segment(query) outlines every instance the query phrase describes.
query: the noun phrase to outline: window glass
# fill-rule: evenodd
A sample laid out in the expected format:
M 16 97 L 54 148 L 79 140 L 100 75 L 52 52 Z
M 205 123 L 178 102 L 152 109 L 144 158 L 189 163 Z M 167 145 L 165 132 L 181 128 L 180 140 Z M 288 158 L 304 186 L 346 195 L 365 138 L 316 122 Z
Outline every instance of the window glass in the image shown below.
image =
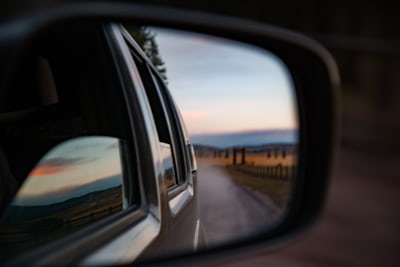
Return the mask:
M 173 157 L 171 152 L 171 148 L 169 144 L 164 143 L 160 143 L 160 150 L 161 156 L 163 163 L 165 178 L 168 189 L 176 185 L 176 178 L 174 165 L 173 161 Z
M 124 187 L 123 171 L 120 153 L 120 140 L 110 137 L 81 137 L 66 141 L 49 151 L 39 162 L 26 179 L 12 202 L 5 211 L 0 221 L 0 247 L 7 251 L 12 250 L 8 254 L 64 237 L 82 228 L 114 214 L 128 207 Z

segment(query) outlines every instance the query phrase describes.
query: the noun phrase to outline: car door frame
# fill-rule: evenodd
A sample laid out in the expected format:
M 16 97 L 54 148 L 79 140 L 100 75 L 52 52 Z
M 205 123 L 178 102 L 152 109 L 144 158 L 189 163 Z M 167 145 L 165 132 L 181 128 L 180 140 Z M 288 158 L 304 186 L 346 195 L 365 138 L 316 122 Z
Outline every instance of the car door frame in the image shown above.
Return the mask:
M 171 137 L 172 147 L 180 151 L 181 156 L 177 159 L 183 160 L 175 167 L 179 169 L 182 181 L 176 187 L 169 191 L 165 184 L 159 183 L 160 202 L 161 212 L 161 231 L 160 235 L 155 241 L 157 249 L 150 248 L 148 253 L 153 255 L 153 251 L 157 252 L 157 257 L 163 256 L 167 251 L 158 247 L 163 246 L 169 249 L 168 253 L 176 253 L 180 250 L 194 250 L 198 247 L 200 231 L 200 222 L 198 214 L 197 201 L 197 196 L 195 195 L 196 177 L 196 171 L 194 170 L 190 161 L 190 146 L 187 135 L 177 109 L 176 105 L 157 71 L 145 54 L 129 33 L 122 25 L 115 24 L 111 24 L 110 29 L 113 33 L 122 35 L 117 38 L 119 42 L 125 41 L 125 44 L 120 44 L 120 49 L 125 51 L 123 52 L 125 60 L 130 60 L 134 62 L 133 56 L 128 56 L 132 49 L 143 63 L 143 66 L 135 66 L 137 69 L 142 68 L 140 78 L 147 79 L 147 85 L 152 84 L 151 90 L 155 90 L 166 114 L 169 130 Z M 146 97 L 146 88 L 137 84 L 135 90 Z M 148 100 L 143 99 L 141 104 L 152 113 L 151 106 Z M 161 141 L 157 137 L 153 137 L 151 142 L 155 142 L 154 146 Z M 165 240 L 164 229 L 168 229 L 167 238 Z M 152 123 L 154 126 L 156 123 L 153 116 Z M 136 63 L 129 63 L 131 67 Z M 154 160 L 153 164 L 158 164 Z M 143 258 L 146 258 L 146 252 Z M 179 230 L 180 234 L 176 232 Z

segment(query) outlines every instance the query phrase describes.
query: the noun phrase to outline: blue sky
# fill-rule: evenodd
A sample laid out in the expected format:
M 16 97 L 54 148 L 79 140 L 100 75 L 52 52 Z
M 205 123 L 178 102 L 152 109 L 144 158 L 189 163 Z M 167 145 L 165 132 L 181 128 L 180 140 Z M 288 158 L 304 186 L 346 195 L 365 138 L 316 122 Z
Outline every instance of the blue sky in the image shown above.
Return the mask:
M 174 31 L 157 28 L 151 28 L 156 35 L 160 54 L 166 65 L 168 81 L 168 86 L 185 120 L 190 135 L 201 134 L 236 132 L 255 130 L 278 129 L 297 129 L 296 108 L 294 102 L 294 92 L 291 79 L 286 67 L 279 58 L 269 52 L 256 47 L 224 39 L 178 31 Z

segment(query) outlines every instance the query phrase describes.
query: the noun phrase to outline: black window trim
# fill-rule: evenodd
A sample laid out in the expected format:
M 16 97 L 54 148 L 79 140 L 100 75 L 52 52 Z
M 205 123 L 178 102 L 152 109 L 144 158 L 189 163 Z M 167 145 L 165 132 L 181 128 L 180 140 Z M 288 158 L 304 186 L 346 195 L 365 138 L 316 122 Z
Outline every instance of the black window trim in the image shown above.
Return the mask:
M 148 73 L 154 87 L 157 92 L 162 103 L 165 115 L 164 115 L 168 121 L 169 133 L 171 140 L 171 145 L 173 150 L 174 156 L 176 163 L 176 168 L 178 173 L 177 178 L 177 185 L 175 188 L 171 188 L 169 191 L 170 195 L 180 187 L 184 185 L 186 181 L 185 172 L 186 169 L 184 164 L 185 160 L 180 144 L 180 140 L 179 129 L 176 128 L 176 121 L 171 116 L 174 112 L 168 104 L 164 96 L 163 91 L 162 85 L 157 80 L 156 74 L 151 68 L 151 66 L 147 65 L 148 69 Z
M 152 67 L 142 61 L 143 63 L 137 66 L 141 75 L 141 77 L 146 87 L 150 86 L 153 93 L 157 94 L 157 98 L 161 104 L 162 114 L 156 114 L 156 111 L 152 108 L 153 116 L 157 121 L 159 119 L 159 115 L 161 115 L 161 119 L 165 125 L 166 129 L 158 129 L 158 123 L 156 123 L 157 131 L 160 143 L 166 142 L 171 146 L 174 163 L 176 178 L 174 186 L 168 188 L 168 191 L 171 191 L 180 186 L 178 178 L 182 176 L 181 163 L 179 163 L 177 155 L 179 153 L 173 152 L 179 150 L 176 146 L 177 143 L 173 128 L 171 125 L 171 120 L 168 114 L 167 108 L 160 91 L 158 85 L 156 85 L 153 79 L 153 76 L 150 69 L 148 69 Z M 160 130 L 167 130 L 168 140 L 160 140 Z M 152 100 L 148 99 L 151 107 L 152 105 Z M 149 89 L 145 88 L 146 94 L 148 94 L 148 90 Z M 134 54 L 135 57 L 140 57 L 136 54 Z M 135 53 L 135 50 L 130 52 Z M 130 48 L 133 49 L 133 47 Z
M 181 125 L 179 116 L 177 114 L 176 106 L 173 102 L 168 90 L 163 82 L 161 78 L 152 67 L 151 74 L 151 78 L 155 79 L 154 83 L 157 83 L 157 87 L 164 103 L 169 111 L 167 113 L 168 118 L 171 122 L 170 123 L 174 124 L 171 130 L 171 134 L 174 141 L 174 146 L 179 146 L 175 149 L 179 150 L 179 154 L 177 156 L 181 162 L 179 165 L 179 177 L 178 186 L 169 191 L 169 196 L 171 200 L 173 198 L 183 191 L 187 189 L 190 183 L 190 177 L 189 168 L 187 160 L 189 155 L 187 153 L 185 145 L 182 141 L 185 143 L 186 141 L 181 129 L 182 125 Z

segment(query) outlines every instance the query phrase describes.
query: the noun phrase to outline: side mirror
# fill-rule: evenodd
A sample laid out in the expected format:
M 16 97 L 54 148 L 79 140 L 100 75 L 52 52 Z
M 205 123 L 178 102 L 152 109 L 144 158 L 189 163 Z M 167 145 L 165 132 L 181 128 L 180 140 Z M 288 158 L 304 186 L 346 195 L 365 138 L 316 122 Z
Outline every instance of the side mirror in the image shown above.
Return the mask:
M 94 4 L 75 4 L 47 10 L 12 21 L 0 27 L 0 51 L 1 77 L 0 114 L 1 136 L 10 159 L 18 157 L 12 145 L 24 140 L 37 148 L 36 139 L 47 139 L 37 153 L 42 156 L 37 166 L 31 171 L 0 220 L 0 235 L 7 236 L 3 244 L 16 243 L 1 257 L 16 263 L 53 264 L 62 261 L 89 265 L 173 261 L 183 255 L 192 257 L 223 254 L 228 248 L 234 253 L 244 246 L 252 247 L 273 245 L 279 240 L 294 236 L 311 225 L 321 212 L 334 149 L 336 128 L 336 90 L 340 83 L 335 63 L 327 51 L 317 43 L 302 35 L 269 25 L 195 12 L 129 4 L 107 2 Z M 68 140 L 44 154 L 44 147 L 61 136 Z M 228 228 L 226 222 L 244 219 L 245 223 Z M 22 100 L 17 96 L 27 92 L 32 97 Z M 10 160 L 15 172 L 20 173 L 17 164 Z M 51 112 L 59 109 L 61 116 Z

